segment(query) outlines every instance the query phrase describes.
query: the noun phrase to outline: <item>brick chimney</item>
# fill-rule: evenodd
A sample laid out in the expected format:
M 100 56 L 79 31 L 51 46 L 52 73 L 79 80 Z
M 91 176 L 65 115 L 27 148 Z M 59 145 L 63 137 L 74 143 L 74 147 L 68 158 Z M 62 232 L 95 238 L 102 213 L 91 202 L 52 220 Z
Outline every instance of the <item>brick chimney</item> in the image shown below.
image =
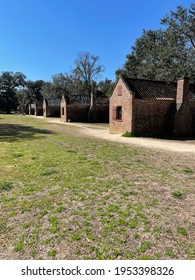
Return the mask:
M 189 78 L 185 77 L 178 79 L 177 84 L 177 88 L 176 103 L 177 111 L 178 111 L 182 104 L 186 102 L 188 100 L 189 84 Z
M 177 111 L 175 115 L 174 132 L 175 135 L 185 137 L 191 135 L 192 131 L 192 114 L 189 105 L 188 101 L 189 85 L 189 79 L 187 78 L 180 78 L 182 79 L 178 79 L 177 87 L 176 106 Z

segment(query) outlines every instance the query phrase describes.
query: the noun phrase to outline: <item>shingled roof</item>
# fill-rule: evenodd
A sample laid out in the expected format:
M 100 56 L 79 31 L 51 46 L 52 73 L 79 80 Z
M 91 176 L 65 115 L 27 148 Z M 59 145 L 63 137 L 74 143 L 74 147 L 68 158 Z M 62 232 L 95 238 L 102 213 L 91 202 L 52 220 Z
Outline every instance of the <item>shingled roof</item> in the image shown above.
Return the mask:
M 177 88 L 177 84 L 176 82 L 172 82 L 158 81 L 141 79 L 129 78 L 122 76 L 121 77 L 129 89 L 135 93 L 135 98 L 146 99 L 167 100 L 175 100 L 176 98 Z
M 49 106 L 60 106 L 60 99 L 50 98 L 45 98 L 46 104 Z

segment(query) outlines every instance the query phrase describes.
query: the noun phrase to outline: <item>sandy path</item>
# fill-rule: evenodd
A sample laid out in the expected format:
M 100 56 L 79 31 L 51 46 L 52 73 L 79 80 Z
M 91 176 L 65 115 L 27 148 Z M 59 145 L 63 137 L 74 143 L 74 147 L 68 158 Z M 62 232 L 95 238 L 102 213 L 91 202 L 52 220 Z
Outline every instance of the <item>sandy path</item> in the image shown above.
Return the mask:
M 79 128 L 79 133 L 85 135 L 114 142 L 123 143 L 130 145 L 142 146 L 142 147 L 169 151 L 187 153 L 195 153 L 195 140 L 182 141 L 176 140 L 170 140 L 150 138 L 133 137 L 129 138 L 121 137 L 121 135 L 115 134 L 110 134 L 109 132 L 109 128 L 108 124 L 98 124 L 76 123 L 65 123 L 56 118 L 48 118 L 43 120 L 51 123 L 55 123 L 62 124 L 65 126 L 73 126 Z M 43 119 L 42 116 L 41 119 Z

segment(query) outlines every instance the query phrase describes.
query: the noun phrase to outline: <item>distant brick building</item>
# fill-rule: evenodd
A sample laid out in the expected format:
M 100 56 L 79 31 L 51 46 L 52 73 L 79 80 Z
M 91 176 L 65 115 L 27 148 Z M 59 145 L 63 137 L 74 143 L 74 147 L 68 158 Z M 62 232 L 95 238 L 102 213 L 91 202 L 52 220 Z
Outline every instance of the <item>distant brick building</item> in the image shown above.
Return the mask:
M 43 116 L 46 117 L 60 117 L 60 99 L 54 99 L 48 98 L 44 98 L 43 101 Z
M 105 96 L 99 95 L 95 95 L 94 93 L 94 99 L 93 106 L 91 106 L 91 101 L 89 96 L 81 95 L 72 95 L 68 101 L 67 100 L 63 95 L 62 97 L 60 105 L 61 115 L 61 120 L 67 122 L 67 121 L 76 122 L 93 122 L 108 123 L 109 121 L 109 109 L 108 98 Z
M 29 104 L 29 115 L 42 116 L 43 116 L 43 101 L 41 100 L 39 101 L 37 101 L 34 103 Z
M 136 136 L 157 136 L 174 134 L 180 136 L 195 134 L 195 86 L 189 84 L 189 80 L 186 78 L 179 79 L 177 83 L 172 83 L 161 81 L 156 81 L 140 79 L 134 79 L 121 76 L 118 81 L 111 97 L 110 98 L 110 108 L 109 129 L 111 133 L 121 133 L 129 132 Z

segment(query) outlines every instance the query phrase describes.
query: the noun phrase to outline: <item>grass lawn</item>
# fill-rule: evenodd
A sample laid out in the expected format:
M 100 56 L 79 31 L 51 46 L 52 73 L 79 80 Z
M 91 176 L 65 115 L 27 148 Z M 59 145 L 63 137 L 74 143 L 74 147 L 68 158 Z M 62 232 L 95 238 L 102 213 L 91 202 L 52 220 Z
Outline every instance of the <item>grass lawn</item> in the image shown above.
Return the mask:
M 0 259 L 195 259 L 195 162 L 194 155 L 152 150 L 84 137 L 81 129 L 69 125 L 48 123 L 35 117 L 12 115 L 0 115 Z

